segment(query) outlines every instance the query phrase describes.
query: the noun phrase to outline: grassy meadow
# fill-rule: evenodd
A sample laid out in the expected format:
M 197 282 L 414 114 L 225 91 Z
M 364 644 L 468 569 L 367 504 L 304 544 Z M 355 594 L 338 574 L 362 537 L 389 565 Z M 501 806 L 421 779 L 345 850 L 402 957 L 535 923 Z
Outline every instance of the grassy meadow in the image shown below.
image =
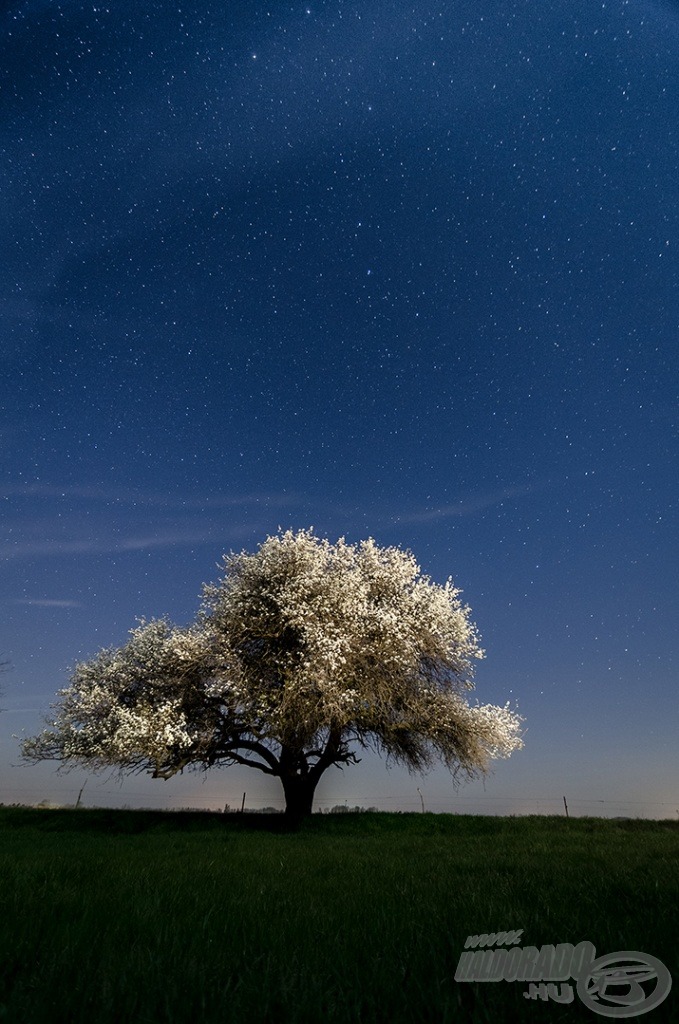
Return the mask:
M 279 816 L 173 813 L 169 812 L 0 808 L 0 1024 L 217 1024 L 275 1022 L 286 1024 L 414 1024 L 423 1023 L 605 1020 L 576 999 L 567 1005 L 524 999 L 527 982 L 455 983 L 456 965 L 468 934 L 523 928 L 522 946 L 591 940 L 599 955 L 620 950 L 638 950 L 660 958 L 672 973 L 676 986 L 662 1005 L 641 1018 L 649 1023 L 679 1020 L 679 822 L 531 817 L 511 818 L 418 814 L 315 815 L 297 832 L 284 832 Z

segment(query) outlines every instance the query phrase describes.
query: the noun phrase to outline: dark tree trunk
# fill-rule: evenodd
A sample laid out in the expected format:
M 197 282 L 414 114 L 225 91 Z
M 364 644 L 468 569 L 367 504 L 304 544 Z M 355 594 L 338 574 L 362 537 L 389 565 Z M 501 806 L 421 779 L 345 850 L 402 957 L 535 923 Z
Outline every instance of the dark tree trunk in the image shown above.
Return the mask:
M 318 780 L 308 774 L 292 774 L 281 778 L 286 799 L 285 818 L 294 827 L 298 826 L 304 818 L 311 815 L 315 790 Z

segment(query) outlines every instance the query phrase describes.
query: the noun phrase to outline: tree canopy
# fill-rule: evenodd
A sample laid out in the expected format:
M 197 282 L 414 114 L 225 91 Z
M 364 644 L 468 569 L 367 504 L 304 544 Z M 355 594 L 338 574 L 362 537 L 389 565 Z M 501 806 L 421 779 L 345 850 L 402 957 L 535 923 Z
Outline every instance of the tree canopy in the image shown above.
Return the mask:
M 358 762 L 354 748 L 373 749 L 413 772 L 425 772 L 441 760 L 456 779 L 486 773 L 492 758 L 506 757 L 522 746 L 519 715 L 507 706 L 470 705 L 464 696 L 473 689 L 474 662 L 484 656 L 476 628 L 450 577 L 442 587 L 423 575 L 413 555 L 396 547 L 380 548 L 371 538 L 356 545 L 320 539 L 310 530 L 280 532 L 261 543 L 257 552 L 224 555 L 222 580 L 204 588 L 202 605 L 193 624 L 180 628 L 163 619 L 140 622 L 122 647 L 101 650 L 93 659 L 76 665 L 68 687 L 60 691 L 46 730 L 22 743 L 23 758 L 33 762 L 50 759 L 95 770 L 116 768 L 123 772 L 146 772 L 165 780 L 186 768 L 207 769 L 217 765 L 245 764 L 282 780 L 288 815 L 296 820 L 311 812 L 317 782 L 329 766 Z

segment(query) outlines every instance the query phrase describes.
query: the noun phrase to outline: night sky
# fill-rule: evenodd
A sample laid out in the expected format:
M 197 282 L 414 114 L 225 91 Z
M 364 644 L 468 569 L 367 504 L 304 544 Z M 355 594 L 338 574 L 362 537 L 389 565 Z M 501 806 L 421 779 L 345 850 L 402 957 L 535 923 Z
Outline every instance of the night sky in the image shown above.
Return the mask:
M 125 640 L 137 618 L 165 615 L 186 625 L 198 610 L 202 582 L 217 580 L 222 553 L 256 547 L 279 527 L 409 548 L 436 583 L 451 575 L 471 606 L 487 653 L 476 676 L 479 702 L 515 703 L 525 719 L 525 749 L 496 764 L 493 776 L 455 791 L 444 769 L 422 779 L 367 755 L 359 766 L 327 772 L 315 802 L 411 810 L 430 810 L 486 814 L 563 813 L 564 794 L 572 814 L 675 817 L 679 808 L 677 757 L 679 258 L 679 12 L 672 2 L 544 0 L 216 2 L 13 0 L 0 13 L 0 366 L 2 401 L 0 652 L 12 665 L 0 678 L 0 802 L 73 802 L 86 778 L 84 805 L 209 807 L 283 805 L 280 784 L 248 769 L 231 768 L 164 781 L 55 773 L 56 764 L 21 766 L 17 735 L 35 733 L 74 663 Z

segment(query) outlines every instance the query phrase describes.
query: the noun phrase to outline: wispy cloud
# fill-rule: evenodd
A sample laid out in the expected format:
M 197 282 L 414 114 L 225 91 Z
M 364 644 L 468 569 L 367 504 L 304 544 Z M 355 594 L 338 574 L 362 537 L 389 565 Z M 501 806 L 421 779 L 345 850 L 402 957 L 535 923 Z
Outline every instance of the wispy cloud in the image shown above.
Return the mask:
M 95 554 L 140 551 L 156 548 L 216 543 L 224 544 L 237 538 L 251 535 L 257 524 L 250 523 L 246 526 L 233 526 L 221 529 L 175 531 L 166 533 L 131 535 L 123 537 L 111 537 L 63 539 L 60 538 L 20 541 L 15 544 L 7 543 L 0 545 L 0 558 L 4 560 L 50 555 Z
M 25 599 L 16 599 L 11 603 L 22 605 L 50 608 L 67 608 L 82 607 L 81 602 L 75 600 L 65 599 L 37 599 L 27 598 Z
M 233 543 L 271 525 L 272 514 L 286 519 L 305 502 L 298 493 L 240 492 L 199 496 L 91 485 L 64 485 L 37 482 L 8 484 L 0 488 L 0 498 L 11 515 L 6 517 L 7 526 L 0 544 L 0 560 L 58 556 L 93 555 L 207 544 L 222 545 L 226 549 Z
M 108 504 L 125 504 L 151 506 L 175 509 L 199 510 L 235 508 L 247 506 L 272 507 L 286 507 L 299 504 L 301 497 L 294 493 L 253 493 L 182 497 L 176 494 L 157 492 L 147 492 L 124 488 L 34 483 L 21 483 L 0 486 L 0 498 L 30 498 L 80 499 Z
M 443 519 L 460 518 L 471 516 L 486 509 L 517 497 L 524 497 L 549 485 L 549 480 L 534 484 L 508 487 L 484 494 L 465 497 L 454 503 L 431 509 L 424 509 L 394 517 L 393 522 L 408 523 L 430 522 Z

